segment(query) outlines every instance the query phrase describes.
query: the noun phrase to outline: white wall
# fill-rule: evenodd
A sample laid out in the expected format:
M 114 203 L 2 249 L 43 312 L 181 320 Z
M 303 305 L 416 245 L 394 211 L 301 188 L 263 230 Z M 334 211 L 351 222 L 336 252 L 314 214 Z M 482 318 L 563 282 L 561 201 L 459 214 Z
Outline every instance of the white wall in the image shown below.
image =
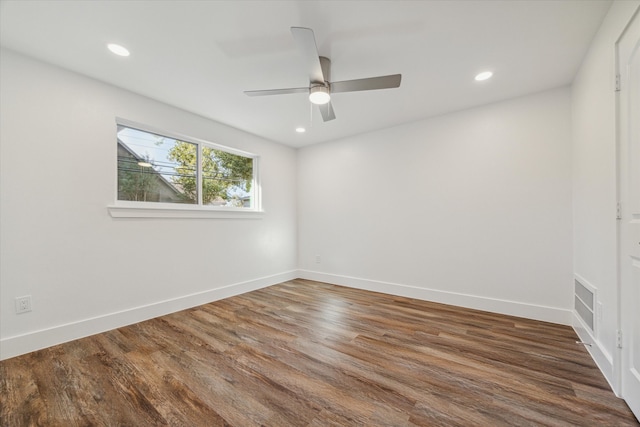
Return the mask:
M 613 44 L 640 1 L 618 1 L 613 4 L 570 90 L 563 88 L 299 150 L 293 150 L 132 93 L 2 50 L 0 67 L 0 359 L 277 282 L 296 276 L 563 323 L 571 323 L 573 273 L 596 288 L 604 310 L 595 339 L 592 354 L 615 389 L 615 332 L 617 328 L 615 116 Z M 106 207 L 115 200 L 115 120 L 116 116 L 260 154 L 265 214 L 260 220 L 115 220 L 108 215 Z M 15 315 L 14 297 L 31 294 L 34 312 Z M 586 333 L 573 318 L 581 338 Z
M 571 130 L 570 89 L 561 88 L 554 90 L 302 149 L 298 153 L 299 206 L 298 263 L 303 277 L 374 290 L 562 323 L 570 324 L 572 303 L 571 238 Z
M 0 263 L 0 357 L 4 358 L 75 338 L 296 277 L 296 154 L 294 150 L 166 105 L 61 69 L 3 50 L 1 54 L 0 155 Z M 116 116 L 258 154 L 260 158 L 262 191 L 265 213 L 263 219 L 167 219 L 131 220 L 111 218 L 106 207 L 115 200 L 116 166 Z M 14 298 L 24 295 L 32 295 L 34 310 L 30 313 L 15 315 Z
M 595 336 L 591 336 L 576 318 L 575 325 L 583 340 L 593 342 L 594 346 L 589 350 L 614 389 L 618 390 L 618 380 L 614 370 L 617 356 L 616 343 L 616 331 L 618 327 L 617 251 L 616 190 L 615 89 L 615 67 L 614 46 L 623 29 L 639 5 L 640 1 L 616 1 L 612 6 L 591 45 L 572 86 L 573 176 L 573 219 L 574 271 L 578 279 L 591 285 L 597 289 L 598 299 L 602 305 L 602 318 L 598 323 Z

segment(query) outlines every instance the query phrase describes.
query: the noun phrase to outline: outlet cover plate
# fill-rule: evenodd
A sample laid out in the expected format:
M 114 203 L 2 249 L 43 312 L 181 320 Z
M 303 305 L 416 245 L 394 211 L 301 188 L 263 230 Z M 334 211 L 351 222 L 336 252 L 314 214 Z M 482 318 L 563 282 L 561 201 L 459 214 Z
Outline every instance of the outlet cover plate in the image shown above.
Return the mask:
M 31 296 L 30 295 L 16 298 L 16 313 L 19 314 L 29 312 L 32 310 L 31 300 Z

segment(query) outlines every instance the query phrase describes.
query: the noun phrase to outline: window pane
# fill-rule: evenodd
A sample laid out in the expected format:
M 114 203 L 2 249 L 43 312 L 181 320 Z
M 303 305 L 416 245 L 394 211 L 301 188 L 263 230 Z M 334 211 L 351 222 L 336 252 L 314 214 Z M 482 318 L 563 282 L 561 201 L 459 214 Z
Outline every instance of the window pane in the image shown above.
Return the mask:
M 204 146 L 202 150 L 203 200 L 204 205 L 235 207 L 252 207 L 252 201 L 253 159 Z
M 118 126 L 118 200 L 171 203 L 197 204 L 198 200 L 197 191 L 197 144 L 177 140 L 123 126 Z
M 118 148 L 118 200 L 127 201 L 190 204 L 196 205 L 256 209 L 253 187 L 255 180 L 255 158 L 229 152 L 224 147 L 202 141 L 188 139 L 182 141 L 180 136 L 169 137 L 152 131 L 137 130 L 136 125 L 118 124 L 117 140 Z

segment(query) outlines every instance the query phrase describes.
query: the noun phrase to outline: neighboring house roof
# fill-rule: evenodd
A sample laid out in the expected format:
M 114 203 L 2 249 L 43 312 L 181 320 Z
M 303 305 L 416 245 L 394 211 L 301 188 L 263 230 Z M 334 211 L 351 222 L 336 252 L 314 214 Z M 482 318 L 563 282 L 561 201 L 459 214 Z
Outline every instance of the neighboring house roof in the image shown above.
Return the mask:
M 168 180 L 161 174 L 152 168 L 148 168 L 150 173 L 154 175 L 157 181 L 164 189 L 169 191 L 174 194 L 176 199 L 182 199 L 183 194 L 175 185 Z M 132 150 L 120 139 L 118 137 L 118 150 L 123 150 L 137 162 L 140 161 L 147 161 Z

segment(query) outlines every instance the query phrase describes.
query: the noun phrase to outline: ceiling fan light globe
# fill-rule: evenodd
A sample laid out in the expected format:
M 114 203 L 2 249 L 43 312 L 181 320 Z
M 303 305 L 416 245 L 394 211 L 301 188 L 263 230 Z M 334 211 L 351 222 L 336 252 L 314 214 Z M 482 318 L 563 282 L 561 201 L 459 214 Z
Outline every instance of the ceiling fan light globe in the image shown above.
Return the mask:
M 322 105 L 327 104 L 330 100 L 329 88 L 322 86 L 317 86 L 310 89 L 309 98 L 310 102 L 317 105 Z

